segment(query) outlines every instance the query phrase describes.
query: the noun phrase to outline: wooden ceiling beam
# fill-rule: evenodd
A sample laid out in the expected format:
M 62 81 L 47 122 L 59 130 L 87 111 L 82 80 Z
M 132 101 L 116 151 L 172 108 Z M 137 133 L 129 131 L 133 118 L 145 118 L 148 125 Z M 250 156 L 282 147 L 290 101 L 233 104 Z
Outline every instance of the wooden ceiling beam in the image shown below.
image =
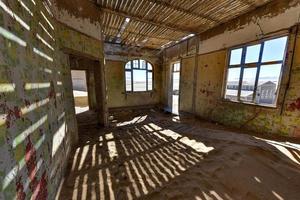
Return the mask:
M 131 20 L 138 21 L 155 26 L 179 32 L 190 34 L 196 34 L 197 32 L 197 31 L 187 28 L 172 24 L 162 22 L 148 19 L 144 19 L 143 16 L 140 16 L 128 13 L 123 11 L 117 10 L 112 10 L 114 9 L 104 7 L 98 4 L 97 4 L 102 11 L 105 12 L 124 17 L 127 17 L 131 19 Z
M 131 31 L 129 31 L 125 30 L 123 33 L 124 35 L 128 34 L 138 36 L 151 38 L 160 40 L 164 40 L 175 41 L 177 40 L 174 40 L 174 38 L 167 37 L 153 36 L 147 34 L 139 33 Z M 106 25 L 102 27 L 104 28 L 102 29 L 110 29 L 118 31 L 120 29 Z M 111 35 L 111 37 L 115 37 L 113 36 Z
M 219 23 L 219 21 L 207 15 L 201 14 L 197 12 L 192 11 L 188 9 L 185 9 L 181 7 L 173 5 L 170 3 L 165 1 L 159 0 L 146 0 L 155 4 L 161 5 L 168 8 L 175 10 L 179 12 L 183 12 L 181 13 L 192 15 L 198 18 L 206 19 L 207 20 L 211 21 L 215 23 Z
M 241 0 L 239 1 L 247 5 L 252 8 L 255 8 L 256 6 L 254 2 L 250 0 Z

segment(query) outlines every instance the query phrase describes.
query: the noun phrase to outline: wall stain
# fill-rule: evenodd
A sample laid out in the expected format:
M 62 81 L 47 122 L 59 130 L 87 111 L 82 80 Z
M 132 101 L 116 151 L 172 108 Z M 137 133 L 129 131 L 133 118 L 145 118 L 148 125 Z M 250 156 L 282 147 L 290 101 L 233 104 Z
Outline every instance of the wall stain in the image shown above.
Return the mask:
M 300 98 L 297 99 L 297 100 L 289 105 L 288 110 L 292 112 L 297 111 L 297 110 L 300 111 Z
M 24 191 L 24 187 L 22 183 L 21 182 L 22 177 L 18 177 L 18 178 L 16 182 L 16 199 L 19 200 L 25 200 L 26 196 L 25 192 Z

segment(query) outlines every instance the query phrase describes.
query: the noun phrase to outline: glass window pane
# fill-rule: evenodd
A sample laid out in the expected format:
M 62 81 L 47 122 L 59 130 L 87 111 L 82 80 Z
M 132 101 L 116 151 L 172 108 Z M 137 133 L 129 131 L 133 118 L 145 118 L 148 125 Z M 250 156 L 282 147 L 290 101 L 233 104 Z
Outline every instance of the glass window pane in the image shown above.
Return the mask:
M 152 69 L 152 64 L 148 63 L 147 62 L 148 66 L 148 70 L 152 70 L 153 68 Z
M 153 82 L 152 79 L 153 81 L 152 73 L 153 72 L 148 72 L 148 90 L 152 90 L 153 88 Z
M 132 91 L 131 82 L 131 72 L 130 71 L 126 71 L 125 73 L 126 83 L 126 91 Z
M 261 67 L 258 84 L 256 98 L 256 103 L 261 104 L 275 105 L 276 102 L 277 92 L 281 70 L 282 65 L 281 64 L 278 64 L 274 65 L 265 65 L 261 66 Z
M 244 71 L 242 84 L 240 100 L 250 102 L 252 102 L 253 98 L 255 83 L 257 71 L 257 68 L 245 68 Z
M 133 68 L 138 69 L 139 67 L 139 60 L 133 60 Z
M 247 47 L 246 58 L 245 64 L 246 63 L 255 63 L 259 61 L 260 50 L 261 48 L 261 44 L 257 45 Z
M 125 65 L 125 69 L 131 69 L 131 61 L 130 61 Z
M 142 69 L 146 69 L 146 61 L 144 60 L 140 60 L 140 68 Z
M 231 51 L 230 60 L 230 65 L 236 65 L 241 64 L 242 53 L 243 49 L 241 47 L 240 49 L 236 49 Z
M 174 72 L 173 75 L 173 91 L 179 91 L 180 81 L 180 72 Z
M 225 98 L 228 99 L 232 100 L 237 101 L 238 91 L 240 75 L 241 68 L 229 68 L 228 70 L 228 74 L 226 90 Z
M 133 70 L 133 87 L 134 91 L 146 91 L 146 81 L 147 83 L 146 76 L 146 70 Z
M 284 59 L 284 57 L 287 41 L 287 37 L 283 37 L 281 38 L 275 39 L 267 41 L 265 43 L 264 49 L 262 62 L 280 61 Z
M 178 63 L 174 64 L 174 66 L 173 71 L 176 72 L 180 71 L 180 63 Z

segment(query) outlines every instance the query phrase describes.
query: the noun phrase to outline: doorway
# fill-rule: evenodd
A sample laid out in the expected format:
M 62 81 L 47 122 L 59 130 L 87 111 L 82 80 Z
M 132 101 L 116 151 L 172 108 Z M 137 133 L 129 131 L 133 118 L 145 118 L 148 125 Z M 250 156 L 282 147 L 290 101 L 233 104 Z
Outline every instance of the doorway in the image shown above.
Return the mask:
M 90 106 L 89 105 L 89 99 L 87 81 L 87 75 L 85 70 L 71 70 L 72 81 L 73 89 L 73 94 L 75 102 L 75 110 L 76 114 L 82 113 L 88 111 Z
M 180 114 L 179 113 L 179 105 L 180 97 L 179 99 L 180 89 L 180 71 L 181 65 L 180 67 L 180 62 L 177 62 L 173 64 L 172 69 L 172 113 L 176 115 Z

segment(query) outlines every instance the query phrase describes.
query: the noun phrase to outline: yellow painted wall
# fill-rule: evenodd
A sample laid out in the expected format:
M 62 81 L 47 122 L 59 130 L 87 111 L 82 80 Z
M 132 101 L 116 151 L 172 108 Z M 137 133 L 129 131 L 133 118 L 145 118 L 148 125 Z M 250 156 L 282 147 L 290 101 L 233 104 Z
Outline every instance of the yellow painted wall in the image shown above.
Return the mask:
M 153 64 L 154 70 L 154 92 L 143 92 L 131 93 L 125 94 L 125 69 L 124 69 L 126 62 L 124 61 L 116 61 L 106 60 L 106 77 L 107 85 L 108 107 L 111 108 L 130 107 L 135 106 L 154 105 L 160 103 L 160 96 L 161 78 L 161 74 L 160 69 L 157 65 Z

